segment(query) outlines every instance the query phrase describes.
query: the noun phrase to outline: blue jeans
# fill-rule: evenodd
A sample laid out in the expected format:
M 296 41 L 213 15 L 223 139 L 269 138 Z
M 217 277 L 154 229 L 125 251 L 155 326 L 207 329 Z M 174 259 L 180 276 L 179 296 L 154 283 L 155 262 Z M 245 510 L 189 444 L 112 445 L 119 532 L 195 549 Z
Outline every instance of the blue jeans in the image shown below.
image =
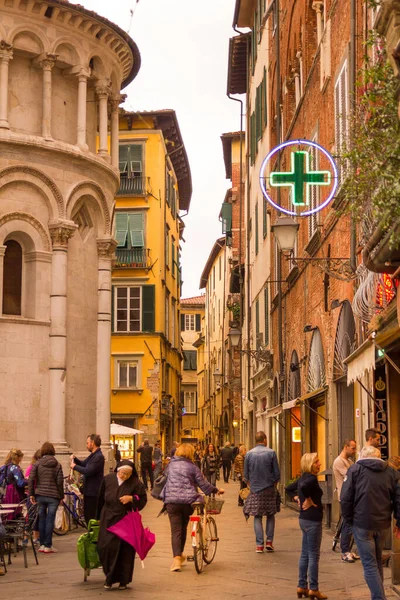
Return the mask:
M 256 546 L 264 546 L 264 537 L 262 521 L 262 516 L 254 516 L 254 529 L 256 537 Z M 274 537 L 275 521 L 275 515 L 267 515 L 266 520 L 266 542 L 272 542 Z
M 373 531 L 360 528 L 353 525 L 353 533 L 364 570 L 364 577 L 371 593 L 371 600 L 386 600 L 383 582 L 382 552 L 386 530 L 380 531 Z
M 48 548 L 52 548 L 52 536 L 54 525 L 57 508 L 59 504 L 59 499 L 37 495 L 36 500 L 39 506 L 39 523 L 40 545 L 43 545 Z
M 343 521 L 340 538 L 340 544 L 341 552 L 342 554 L 346 554 L 351 551 L 350 550 L 352 533 L 352 527 L 344 518 Z
M 322 522 L 318 521 L 311 521 L 304 519 L 299 519 L 300 527 L 303 533 L 301 553 L 299 563 L 299 574 L 298 587 L 305 589 L 306 588 L 315 591 L 319 590 L 318 583 L 318 575 L 319 567 L 320 549 L 322 538 Z

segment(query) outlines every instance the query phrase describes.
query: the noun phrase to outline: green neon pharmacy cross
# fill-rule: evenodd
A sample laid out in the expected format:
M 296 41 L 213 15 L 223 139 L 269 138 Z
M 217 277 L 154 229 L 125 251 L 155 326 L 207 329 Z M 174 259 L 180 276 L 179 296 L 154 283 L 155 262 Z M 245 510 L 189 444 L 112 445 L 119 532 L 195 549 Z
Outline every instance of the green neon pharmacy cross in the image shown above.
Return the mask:
M 331 181 L 331 173 L 328 171 L 310 171 L 310 154 L 305 151 L 296 151 L 291 153 L 291 172 L 272 172 L 270 175 L 270 185 L 274 187 L 290 186 L 292 190 L 292 201 L 295 206 L 309 206 L 309 194 L 311 185 L 330 185 Z M 304 201 L 304 183 L 306 188 L 306 197 Z

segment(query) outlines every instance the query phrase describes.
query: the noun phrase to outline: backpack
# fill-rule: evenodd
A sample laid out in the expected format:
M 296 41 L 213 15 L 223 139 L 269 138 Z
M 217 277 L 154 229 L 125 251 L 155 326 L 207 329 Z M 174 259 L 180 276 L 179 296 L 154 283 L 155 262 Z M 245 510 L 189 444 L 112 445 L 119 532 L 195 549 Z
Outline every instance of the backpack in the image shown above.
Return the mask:
M 7 469 L 8 465 L 2 465 L 0 468 L 0 498 L 4 496 L 6 492 L 8 483 L 7 480 Z
M 152 491 L 151 492 L 151 496 L 156 499 L 159 500 L 164 500 L 161 496 L 161 492 L 162 492 L 166 484 L 167 480 L 167 474 L 165 470 L 164 472 L 157 477 L 154 482 Z

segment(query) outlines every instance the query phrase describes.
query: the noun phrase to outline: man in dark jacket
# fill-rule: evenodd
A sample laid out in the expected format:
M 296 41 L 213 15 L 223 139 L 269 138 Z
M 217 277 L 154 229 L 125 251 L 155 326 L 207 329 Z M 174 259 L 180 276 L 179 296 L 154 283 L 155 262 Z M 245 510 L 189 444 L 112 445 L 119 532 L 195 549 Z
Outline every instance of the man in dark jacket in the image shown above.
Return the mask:
M 391 516 L 393 511 L 396 522 L 395 535 L 400 539 L 400 475 L 382 460 L 379 449 L 373 446 L 365 446 L 360 453 L 360 459 L 348 469 L 341 492 L 341 507 L 343 516 L 352 526 L 354 536 L 363 566 L 365 579 L 371 593 L 371 600 L 386 600 L 383 582 L 382 551 L 386 531 L 391 525 Z
M 83 492 L 84 498 L 84 514 L 87 525 L 90 519 L 96 519 L 97 513 L 97 497 L 103 480 L 105 459 L 100 449 L 101 443 L 100 435 L 92 434 L 87 437 L 87 448 L 90 453 L 86 459 L 81 460 L 72 455 L 71 458 L 71 468 L 84 476 Z
M 231 470 L 233 459 L 233 454 L 230 442 L 226 442 L 224 448 L 220 451 L 220 455 L 222 463 L 224 482 L 229 484 L 229 478 Z
M 147 484 L 147 474 L 150 480 L 151 491 L 153 488 L 153 471 L 152 467 L 153 453 L 153 447 L 149 445 L 148 439 L 145 439 L 143 443 L 136 451 L 140 454 L 141 466 L 141 470 L 142 480 L 146 490 L 148 489 Z

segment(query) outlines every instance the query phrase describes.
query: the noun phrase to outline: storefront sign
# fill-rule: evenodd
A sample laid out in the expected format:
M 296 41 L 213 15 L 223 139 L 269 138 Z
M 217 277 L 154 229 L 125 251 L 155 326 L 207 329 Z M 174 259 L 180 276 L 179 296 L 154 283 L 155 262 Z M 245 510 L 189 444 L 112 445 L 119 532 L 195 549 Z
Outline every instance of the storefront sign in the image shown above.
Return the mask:
M 376 368 L 375 375 L 375 382 L 374 386 L 375 394 L 375 426 L 380 432 L 380 442 L 379 447 L 383 460 L 387 460 L 389 456 L 388 423 L 387 418 L 387 390 L 385 365 Z
M 260 185 L 264 196 L 269 203 L 279 211 L 291 216 L 307 217 L 321 210 L 328 205 L 334 196 L 338 185 L 338 175 L 336 165 L 330 153 L 318 143 L 307 140 L 298 139 L 285 142 L 277 146 L 267 155 L 262 164 L 260 174 Z M 276 160 L 277 153 L 285 153 L 289 157 L 288 151 L 285 150 L 290 147 L 296 147 L 295 151 L 290 149 L 290 159 L 291 169 L 287 171 L 274 171 L 267 173 Z M 271 188 L 286 188 L 290 193 L 289 197 L 292 204 L 289 208 L 282 206 L 278 200 L 279 194 L 272 195 Z M 311 195 L 314 185 L 326 189 L 325 196 L 318 206 L 311 206 Z M 319 155 L 328 168 L 322 169 L 312 168 L 313 163 L 319 164 Z M 306 207 L 303 211 L 299 210 L 300 207 Z

